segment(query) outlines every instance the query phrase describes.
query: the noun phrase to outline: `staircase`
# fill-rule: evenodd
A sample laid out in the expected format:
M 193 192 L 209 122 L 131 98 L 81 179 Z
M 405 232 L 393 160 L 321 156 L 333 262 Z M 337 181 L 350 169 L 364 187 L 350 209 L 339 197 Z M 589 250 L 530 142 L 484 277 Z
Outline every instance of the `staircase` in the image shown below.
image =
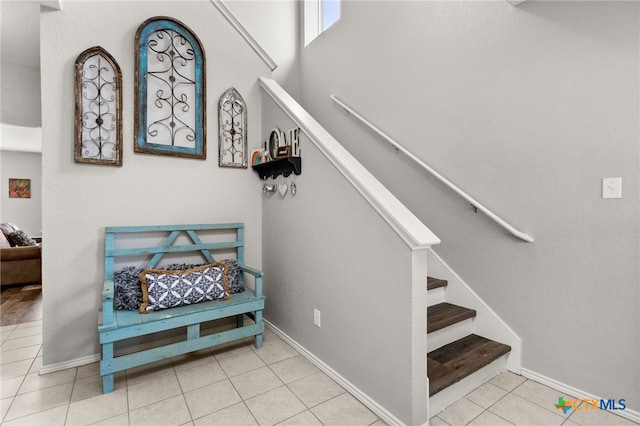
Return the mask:
M 427 331 L 428 335 L 427 374 L 429 378 L 429 416 L 434 416 L 479 386 L 506 369 L 506 358 L 511 350 L 510 346 L 474 334 L 474 321 L 477 311 L 446 302 L 446 288 L 448 283 L 446 280 L 428 277 L 427 286 L 429 305 L 427 309 Z

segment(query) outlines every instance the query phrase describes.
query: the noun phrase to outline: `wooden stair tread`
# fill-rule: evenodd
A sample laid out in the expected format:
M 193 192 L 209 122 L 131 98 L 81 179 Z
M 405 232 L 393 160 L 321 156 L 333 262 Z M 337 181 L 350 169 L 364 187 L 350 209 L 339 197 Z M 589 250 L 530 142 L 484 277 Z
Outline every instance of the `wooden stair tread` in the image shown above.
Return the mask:
M 427 277 L 427 290 L 432 290 L 437 288 L 444 287 L 448 285 L 448 281 L 447 280 L 431 277 Z
M 427 308 L 427 333 L 433 332 L 454 324 L 476 316 L 476 310 L 470 309 L 444 302 L 431 306 Z
M 429 397 L 459 381 L 489 364 L 500 357 L 510 352 L 510 346 L 472 334 L 433 351 L 427 354 L 427 365 L 429 381 Z

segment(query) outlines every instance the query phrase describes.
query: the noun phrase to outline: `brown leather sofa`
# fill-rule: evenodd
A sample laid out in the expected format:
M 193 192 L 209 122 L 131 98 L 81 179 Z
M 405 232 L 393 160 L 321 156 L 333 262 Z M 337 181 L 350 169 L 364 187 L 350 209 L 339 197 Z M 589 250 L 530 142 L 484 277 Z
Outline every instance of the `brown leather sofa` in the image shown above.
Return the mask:
M 2 224 L 0 227 L 3 232 L 0 232 L 0 285 L 41 283 L 41 244 L 24 246 L 10 246 L 9 240 L 6 233 L 12 229 L 17 230 L 17 226 L 10 224 Z M 12 225 L 9 227 L 4 225 Z

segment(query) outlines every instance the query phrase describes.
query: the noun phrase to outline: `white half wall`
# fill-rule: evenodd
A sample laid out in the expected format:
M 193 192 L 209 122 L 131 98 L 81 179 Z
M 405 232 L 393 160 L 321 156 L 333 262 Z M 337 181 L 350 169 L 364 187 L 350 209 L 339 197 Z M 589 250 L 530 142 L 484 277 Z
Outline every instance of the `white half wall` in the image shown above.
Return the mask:
M 0 151 L 12 151 L 38 153 L 39 155 L 42 151 L 42 129 L 39 127 L 32 127 L 18 126 L 0 123 Z
M 262 199 L 263 215 L 264 290 L 266 296 L 265 319 L 275 326 L 377 404 L 387 410 L 398 421 L 407 425 L 427 422 L 428 382 L 426 378 L 426 249 L 412 251 L 403 239 L 302 132 L 301 139 L 302 175 L 274 179 L 277 184 L 296 182 L 297 194 L 268 194 Z M 275 104 L 268 96 L 263 102 L 263 130 L 278 127 L 285 130 L 296 126 Z M 314 326 L 314 308 L 321 312 L 321 327 Z M 261 192 L 262 182 L 256 177 L 253 191 Z M 418 337 L 414 328 L 415 324 L 420 324 Z M 417 269 L 412 273 L 414 264 L 423 265 Z

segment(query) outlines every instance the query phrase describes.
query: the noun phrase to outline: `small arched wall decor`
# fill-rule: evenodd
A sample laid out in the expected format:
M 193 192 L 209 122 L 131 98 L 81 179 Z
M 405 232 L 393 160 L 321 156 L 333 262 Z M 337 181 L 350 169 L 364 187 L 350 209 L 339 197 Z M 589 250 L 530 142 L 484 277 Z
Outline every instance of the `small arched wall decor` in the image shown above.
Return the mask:
M 76 162 L 120 166 L 122 165 L 122 74 L 119 66 L 113 57 L 100 46 L 94 46 L 81 53 L 76 60 L 75 65 L 75 138 L 74 157 Z
M 235 88 L 230 88 L 224 92 L 219 101 L 219 167 L 247 168 L 248 164 L 247 153 L 247 120 L 246 105 L 242 97 Z
M 199 39 L 183 24 L 168 17 L 155 17 L 147 20 L 141 24 L 136 33 L 136 60 L 135 117 L 135 152 L 178 156 L 202 159 L 206 159 L 205 84 L 205 56 Z

